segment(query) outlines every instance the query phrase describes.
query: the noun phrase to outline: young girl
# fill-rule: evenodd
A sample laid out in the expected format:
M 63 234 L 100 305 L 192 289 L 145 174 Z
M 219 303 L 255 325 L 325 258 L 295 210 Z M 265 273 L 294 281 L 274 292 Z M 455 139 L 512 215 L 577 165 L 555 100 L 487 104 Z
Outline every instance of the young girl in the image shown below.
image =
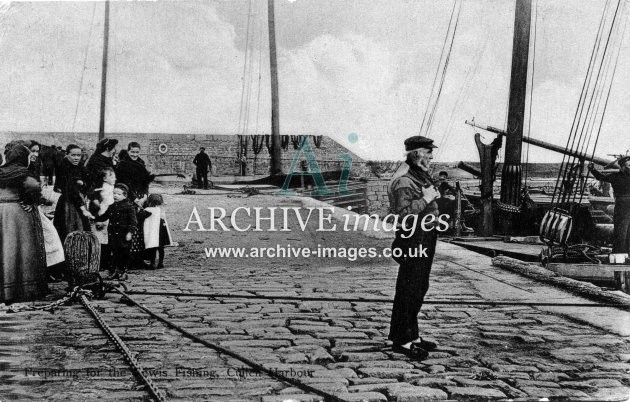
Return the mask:
M 152 215 L 144 221 L 144 238 L 145 246 L 151 262 L 150 269 L 163 268 L 164 252 L 164 247 L 173 243 L 165 218 L 164 209 L 159 207 L 163 205 L 163 199 L 161 195 L 157 194 L 150 194 L 145 204 L 145 210 Z M 155 266 L 156 252 L 160 255 L 157 267 Z
M 112 258 L 114 271 L 112 275 L 112 279 L 124 279 L 127 270 L 130 257 L 130 251 L 132 235 L 137 229 L 137 222 L 135 210 L 131 202 L 128 198 L 129 190 L 127 186 L 123 184 L 115 184 L 113 194 L 114 203 L 101 215 L 96 218 L 97 221 L 104 221 L 109 219 L 108 234 L 108 242 Z
M 70 232 L 77 231 L 89 230 L 90 226 L 89 219 L 93 219 L 86 206 L 86 189 L 84 183 L 85 170 L 79 164 L 82 153 L 80 147 L 74 144 L 69 144 L 66 150 L 66 156 L 62 163 L 63 180 L 60 184 L 61 194 L 57 202 L 53 222 L 62 243 Z
M 90 196 L 90 212 L 95 216 L 102 216 L 114 202 L 113 192 L 116 181 L 116 176 L 114 170 L 110 167 L 106 167 L 100 171 L 98 186 L 92 192 Z M 109 221 L 91 222 L 91 230 L 97 237 L 101 246 L 100 270 L 109 270 L 113 272 L 111 265 L 111 254 L 108 242 L 108 227 Z
M 144 234 L 144 226 L 145 220 L 153 214 L 149 211 L 147 211 L 141 206 L 144 202 L 144 199 L 139 199 L 134 200 L 133 204 L 137 220 L 137 228 L 132 237 L 130 249 L 131 254 L 130 269 L 145 269 L 150 268 L 144 263 L 144 259 L 143 257 L 145 249 Z M 136 194 L 130 190 L 130 194 Z

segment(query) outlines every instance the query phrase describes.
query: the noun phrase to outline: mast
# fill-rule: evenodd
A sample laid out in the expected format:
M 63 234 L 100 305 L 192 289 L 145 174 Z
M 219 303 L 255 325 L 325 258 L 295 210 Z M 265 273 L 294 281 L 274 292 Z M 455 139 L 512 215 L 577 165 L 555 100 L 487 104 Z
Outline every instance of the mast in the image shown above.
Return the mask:
M 515 218 L 520 206 L 520 197 L 522 170 L 521 163 L 521 156 L 526 96 L 531 14 L 531 0 L 516 0 L 512 61 L 507 129 L 504 164 L 502 172 L 501 193 L 499 206 L 507 213 L 503 216 L 503 233 L 509 233 L 515 229 Z
M 105 137 L 105 117 L 106 95 L 106 82 L 107 74 L 109 27 L 109 22 L 110 4 L 109 0 L 105 0 L 104 31 L 103 39 L 104 43 L 103 46 L 102 69 L 101 94 L 100 105 L 100 117 L 98 137 L 99 141 Z
M 268 25 L 269 37 L 270 59 L 271 90 L 272 110 L 272 134 L 271 136 L 272 148 L 270 156 L 271 161 L 270 166 L 270 175 L 282 174 L 281 151 L 281 144 L 279 122 L 279 102 L 278 83 L 277 60 L 275 34 L 274 0 L 268 0 Z

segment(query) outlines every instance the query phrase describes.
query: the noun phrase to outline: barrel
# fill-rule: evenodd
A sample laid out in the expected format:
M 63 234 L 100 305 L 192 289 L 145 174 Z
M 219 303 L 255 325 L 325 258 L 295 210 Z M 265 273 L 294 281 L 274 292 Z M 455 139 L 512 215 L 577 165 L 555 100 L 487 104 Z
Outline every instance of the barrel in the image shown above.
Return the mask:
M 67 269 L 70 276 L 69 282 L 74 286 L 82 286 L 86 284 L 93 283 L 99 280 L 98 274 L 100 262 L 100 245 L 98 239 L 93 233 L 86 231 L 75 231 L 68 234 L 64 242 L 64 247 Z

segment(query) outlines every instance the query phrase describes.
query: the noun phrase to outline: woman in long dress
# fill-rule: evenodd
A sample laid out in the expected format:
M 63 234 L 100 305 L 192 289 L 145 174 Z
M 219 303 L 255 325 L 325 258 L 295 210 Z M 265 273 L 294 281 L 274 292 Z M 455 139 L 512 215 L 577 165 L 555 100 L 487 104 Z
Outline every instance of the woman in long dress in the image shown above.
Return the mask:
M 77 145 L 71 144 L 67 147 L 65 158 L 62 165 L 63 179 L 62 195 L 58 199 L 53 222 L 62 243 L 70 232 L 77 231 L 90 231 L 90 219 L 94 217 L 87 210 L 85 190 L 85 172 L 83 167 L 79 165 L 82 153 L 81 149 Z
M 12 143 L 6 155 L 6 162 L 0 169 L 0 303 L 7 303 L 33 300 L 41 297 L 47 293 L 46 255 L 41 221 L 37 205 L 41 192 L 41 188 L 35 179 L 29 176 L 28 164 L 30 152 L 28 142 L 21 141 Z

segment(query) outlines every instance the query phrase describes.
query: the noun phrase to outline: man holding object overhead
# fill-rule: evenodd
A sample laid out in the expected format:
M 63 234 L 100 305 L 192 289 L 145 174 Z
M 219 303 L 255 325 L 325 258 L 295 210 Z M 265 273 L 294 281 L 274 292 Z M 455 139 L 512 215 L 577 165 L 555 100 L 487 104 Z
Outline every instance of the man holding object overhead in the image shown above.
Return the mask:
M 419 223 L 413 228 L 406 230 L 399 224 L 391 250 L 399 248 L 403 254 L 399 257 L 394 257 L 395 261 L 400 264 L 392 313 L 389 338 L 393 343 L 393 351 L 417 360 L 426 359 L 429 351 L 436 348 L 436 344 L 422 339 L 419 335 L 418 314 L 429 286 L 429 277 L 436 246 L 437 234 L 436 229 L 425 231 Z M 388 189 L 388 194 L 391 212 L 399 216 L 399 223 L 408 215 L 418 215 L 418 223 L 427 215 L 434 215 L 436 223 L 439 212 L 436 201 L 440 196 L 429 175 L 429 166 L 433 158 L 432 151 L 436 147 L 431 139 L 420 136 L 414 136 L 405 140 L 406 161 L 393 177 Z M 421 246 L 426 249 L 426 256 L 412 251 L 417 249 Z

